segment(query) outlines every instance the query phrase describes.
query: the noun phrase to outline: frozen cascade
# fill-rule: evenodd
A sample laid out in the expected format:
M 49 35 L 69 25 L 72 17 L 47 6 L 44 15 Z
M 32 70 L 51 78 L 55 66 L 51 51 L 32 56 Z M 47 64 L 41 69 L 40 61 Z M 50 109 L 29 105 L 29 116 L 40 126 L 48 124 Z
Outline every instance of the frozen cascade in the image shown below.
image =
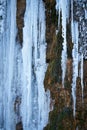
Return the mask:
M 18 110 L 14 108 L 18 105 L 15 104 L 17 95 L 18 96 L 20 96 L 21 89 L 20 88 L 22 80 L 21 75 L 21 70 L 22 64 L 21 53 L 19 45 L 17 45 L 15 40 L 16 38 L 16 1 L 14 0 L 9 1 L 3 0 L 1 2 L 0 0 L 0 12 L 1 10 L 2 8 L 2 14 L 0 13 L 2 19 L 0 19 L 0 60 L 1 58 L 0 65 L 0 101 L 0 130 L 15 130 L 16 124 L 17 123 L 19 122 L 20 118 L 18 114 L 15 112 Z M 3 23 L 2 21 L 3 19 Z
M 15 130 L 16 126 L 18 123 L 23 121 L 23 126 L 24 130 L 42 130 L 45 125 L 46 125 L 48 121 L 48 117 L 50 101 L 50 93 L 49 91 L 45 92 L 43 83 L 47 66 L 45 61 L 46 57 L 46 53 L 45 32 L 45 11 L 44 6 L 42 0 L 37 0 L 29 1 L 27 0 L 27 5 L 25 17 L 24 38 L 24 45 L 22 51 L 21 50 L 20 44 L 16 41 L 16 31 L 17 33 L 16 26 L 16 1 L 14 0 L 1 0 L 0 3 L 0 60 L 0 112 L 0 130 Z M 22 105 L 21 102 L 21 98 L 22 100 Z M 22 60 L 23 57 L 23 62 Z
M 74 43 L 72 52 L 73 62 L 73 72 L 72 85 L 72 90 L 73 104 L 73 114 L 75 117 L 76 105 L 76 82 L 78 75 L 78 59 L 79 61 L 78 56 L 79 56 L 78 51 L 78 22 L 73 22 L 73 31 L 74 31 L 73 35 L 74 33 L 73 38 L 73 45 Z
M 5 87 L 5 93 L 6 97 L 5 97 L 7 101 L 6 100 L 5 107 L 6 108 L 8 109 L 5 109 L 4 114 L 5 118 L 4 116 L 5 120 L 5 128 L 10 130 L 15 128 L 13 122 L 14 122 L 12 116 L 13 118 L 13 110 L 11 106 L 12 104 L 12 100 L 11 85 L 13 76 L 13 72 L 14 58 L 14 53 L 15 39 L 15 35 L 16 31 L 15 28 L 16 28 L 14 16 L 16 15 L 16 9 L 15 11 L 16 7 L 14 0 L 13 3 L 11 1 L 10 5 L 11 3 L 10 8 L 9 6 L 11 12 L 10 17 L 11 17 L 10 22 L 11 26 L 10 24 L 10 34 L 9 38 L 7 42 L 9 44 L 8 47 L 9 50 L 8 51 L 9 53 L 7 59 L 8 61 L 7 62 L 8 66 L 7 77 L 6 83 L 4 87 Z M 8 86 L 8 92 L 7 94 L 6 86 Z M 13 20 L 14 18 L 14 22 Z
M 64 4 L 62 0 L 56 0 L 56 9 L 57 9 L 59 13 L 58 14 L 59 18 L 58 19 L 58 27 L 60 24 L 60 13 L 62 13 L 62 35 L 64 39 L 63 44 L 62 56 L 61 63 L 62 61 L 61 67 L 62 65 L 62 84 L 64 88 L 64 82 L 66 71 L 66 67 L 67 53 L 67 45 L 66 32 L 66 27 L 67 21 L 69 17 L 69 0 L 65 0 Z
M 26 9 L 24 21 L 25 21 L 25 26 L 23 30 L 23 47 L 22 51 L 23 61 L 23 76 L 24 74 L 23 81 L 24 79 L 23 85 L 23 89 L 22 102 L 21 111 L 22 115 L 23 127 L 24 130 L 43 130 L 43 127 L 47 124 L 48 120 L 49 107 L 50 101 L 50 95 L 49 91 L 45 92 L 43 83 L 47 66 L 46 63 L 45 58 L 46 60 L 46 52 L 45 33 L 45 11 L 44 6 L 42 0 L 27 0 L 26 3 Z
M 6 15 L 6 1 L 0 1 L 0 18 L 1 16 L 0 23 L 0 60 L 1 58 L 0 63 L 0 130 L 3 130 L 3 119 L 4 121 L 3 113 L 4 115 L 3 108 L 3 100 L 4 102 L 3 97 L 3 84 L 4 84 L 3 80 L 2 80 L 4 75 L 3 74 L 4 71 L 3 68 L 5 58 L 4 55 L 4 39 L 3 38 L 5 34 L 3 33 L 5 28 L 4 27 Z

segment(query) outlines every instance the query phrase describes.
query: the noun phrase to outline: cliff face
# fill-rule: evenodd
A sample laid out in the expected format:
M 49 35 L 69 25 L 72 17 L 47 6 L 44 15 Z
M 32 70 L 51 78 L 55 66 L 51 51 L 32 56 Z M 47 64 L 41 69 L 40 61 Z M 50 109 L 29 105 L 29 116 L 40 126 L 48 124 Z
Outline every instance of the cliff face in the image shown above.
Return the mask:
M 47 44 L 46 61 L 48 64 L 48 66 L 44 82 L 45 88 L 46 90 L 49 89 L 51 93 L 51 98 L 52 98 L 50 107 L 51 106 L 53 106 L 53 110 L 49 113 L 49 121 L 48 125 L 43 129 L 46 130 L 86 130 L 87 128 L 87 78 L 87 69 L 86 71 L 87 65 L 87 50 L 86 52 L 87 46 L 86 44 L 87 40 L 87 26 L 86 28 L 87 22 L 87 4 L 86 0 L 80 1 L 82 0 L 78 1 L 74 0 L 73 5 L 73 17 L 76 22 L 78 22 L 79 36 L 79 41 L 78 39 L 79 45 L 79 53 L 80 55 L 83 51 L 83 84 L 84 88 L 83 93 L 83 100 L 82 97 L 82 86 L 80 73 L 81 65 L 80 60 L 79 62 L 79 66 L 78 68 L 79 74 L 76 81 L 76 114 L 74 118 L 73 113 L 73 109 L 72 88 L 73 68 L 73 61 L 72 52 L 73 46 L 71 32 L 71 16 L 70 14 L 69 19 L 66 26 L 67 49 L 67 51 L 66 72 L 64 86 L 63 88 L 62 81 L 62 77 L 61 58 L 63 46 L 62 44 L 64 39 L 63 40 L 62 31 L 62 15 L 60 14 L 61 17 L 60 22 L 59 30 L 57 30 L 58 28 L 58 19 L 59 17 L 55 7 L 56 7 L 56 1 L 54 0 L 43 0 L 45 5 L 46 10 L 45 15 L 46 13 L 46 40 Z M 18 33 L 17 38 L 21 44 L 22 46 L 23 38 L 23 37 L 24 15 L 26 6 L 26 0 L 17 0 L 17 21 Z M 22 124 L 21 122 L 17 124 L 16 129 L 18 130 L 22 130 Z M 71 8 L 69 9 L 70 13 L 71 13 Z
M 83 61 L 83 83 L 84 87 L 83 98 L 82 100 L 82 89 L 81 78 L 80 74 L 78 75 L 76 83 L 76 114 L 74 118 L 73 113 L 73 107 L 72 92 L 72 88 L 73 68 L 73 63 L 72 52 L 73 46 L 71 34 L 71 16 L 70 14 L 69 20 L 66 27 L 67 31 L 66 35 L 67 39 L 67 54 L 66 73 L 64 87 L 63 89 L 62 80 L 61 60 L 62 49 L 63 49 L 62 45 L 64 38 L 63 40 L 62 33 L 62 25 L 60 24 L 59 30 L 57 34 L 57 30 L 58 18 L 59 17 L 56 11 L 56 1 L 54 0 L 44 0 L 46 9 L 46 31 L 47 51 L 47 59 L 48 67 L 45 78 L 44 82 L 45 86 L 45 89 L 49 89 L 51 93 L 52 100 L 51 104 L 55 105 L 54 106 L 53 111 L 52 110 L 49 114 L 49 121 L 48 125 L 43 129 L 46 130 L 86 130 L 87 128 L 86 124 L 87 124 L 86 114 L 87 114 L 87 89 L 87 83 L 86 85 L 87 79 L 87 73 L 86 68 L 87 64 L 86 57 L 86 50 L 87 34 L 86 36 L 87 28 L 86 26 L 87 20 L 85 12 L 87 8 L 87 3 L 85 0 L 83 1 L 76 1 L 74 0 L 73 5 L 73 16 L 75 21 L 78 22 L 79 36 L 79 48 L 81 48 L 81 49 L 78 50 L 80 54 L 83 49 L 84 60 Z M 79 63 L 78 72 L 81 73 L 80 71 L 81 67 L 80 60 Z M 59 21 L 62 21 L 62 17 L 61 15 L 61 20 Z M 71 8 L 70 11 L 71 13 Z

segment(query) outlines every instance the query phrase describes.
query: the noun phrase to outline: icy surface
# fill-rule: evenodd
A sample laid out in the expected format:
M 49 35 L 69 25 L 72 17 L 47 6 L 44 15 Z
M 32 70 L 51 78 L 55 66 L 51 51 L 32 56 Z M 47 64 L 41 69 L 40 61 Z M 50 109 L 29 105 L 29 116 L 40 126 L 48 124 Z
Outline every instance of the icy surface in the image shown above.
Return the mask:
M 87 19 L 87 10 L 85 8 L 85 19 Z
M 0 124 L 0 126 L 1 129 L 10 130 L 15 130 L 14 124 L 13 111 L 11 104 L 12 102 L 11 90 L 11 86 L 13 74 L 14 55 L 14 49 L 15 39 L 16 27 L 15 23 L 16 19 L 15 20 L 16 16 L 16 2 L 14 0 L 10 3 L 9 1 L 9 6 L 7 10 L 6 9 L 5 3 L 6 5 L 6 1 L 4 0 L 5 1 L 0 1 L 0 6 L 2 6 L 0 11 L 2 10 L 3 10 L 2 13 L 0 12 L 1 17 L 2 19 L 1 18 L 0 25 L 1 28 L 0 33 L 1 31 L 0 36 L 0 44 L 2 45 L 0 49 L 0 51 L 2 54 L 0 56 L 2 56 L 2 58 L 0 58 L 2 62 L 2 70 L 1 75 L 2 73 L 2 79 L 1 77 L 2 85 L 1 83 L 0 88 L 2 89 L 1 93 L 2 91 L 2 100 L 0 96 L 0 102 L 1 100 L 3 101 L 2 104 L 2 112 L 1 111 L 0 113 L 3 113 L 2 114 L 2 115 L 0 114 L 0 120 L 1 120 L 0 123 L 2 122 L 2 124 Z M 8 15 L 7 17 L 7 21 L 5 18 L 6 18 L 5 15 L 5 14 L 9 13 L 10 17 L 10 19 Z M 7 25 L 9 29 L 6 30 L 6 32 L 5 32 L 6 26 Z M 8 22 L 12 24 L 8 25 Z M 1 24 L 1 21 L 2 21 L 3 24 Z M 11 11 L 11 15 L 10 13 Z M 14 17 L 14 21 L 13 19 Z M 5 8 L 4 7 L 5 5 Z M 3 12 L 4 11 L 6 12 Z
M 9 50 L 7 51 L 9 51 L 7 59 L 8 61 L 8 71 L 7 78 L 5 86 L 5 90 L 6 98 L 7 99 L 5 108 L 8 108 L 6 109 L 5 110 L 5 114 L 6 118 L 5 116 L 6 120 L 5 118 L 6 123 L 5 125 L 6 129 L 12 130 L 12 129 L 14 130 L 15 126 L 14 128 L 14 120 L 13 116 L 14 114 L 13 109 L 11 105 L 13 104 L 12 95 L 12 83 L 13 75 L 14 59 L 14 54 L 15 44 L 16 28 L 16 4 L 15 0 L 14 0 L 10 2 L 11 6 L 10 4 L 10 10 L 9 14 L 11 11 L 10 18 L 11 18 L 10 21 L 10 31 L 9 31 L 10 33 L 8 41 L 7 41 L 9 45 Z M 8 93 L 6 93 L 7 89 L 6 91 L 6 86 L 8 86 Z
M 43 127 L 47 124 L 48 120 L 48 116 L 50 100 L 50 95 L 49 91 L 45 92 L 44 87 L 44 83 L 43 85 L 46 69 L 47 68 L 46 61 L 46 52 L 45 33 L 45 11 L 44 6 L 42 0 L 26 0 L 27 4 L 25 16 L 25 26 L 23 30 L 23 35 L 24 35 L 23 39 L 24 43 L 22 51 L 23 59 L 23 71 L 24 75 L 23 80 L 24 78 L 23 87 L 23 94 L 21 111 L 22 113 L 23 129 L 26 130 L 43 130 Z
M 73 104 L 73 113 L 75 117 L 76 105 L 76 82 L 78 75 L 78 54 L 79 56 L 78 51 L 78 23 L 77 22 L 73 22 L 73 31 L 74 31 L 73 35 L 74 33 L 73 38 L 73 43 L 74 43 L 72 52 L 73 60 L 73 73 L 72 86 L 72 90 Z
M 0 34 L 2 34 L 4 30 L 4 27 L 6 15 L 6 0 L 0 0 Z
M 0 112 L 0 130 L 14 130 L 16 129 L 16 125 L 20 122 L 22 122 L 24 130 L 43 130 L 43 127 L 47 124 L 48 120 L 49 107 L 50 103 L 50 93 L 49 91 L 45 92 L 43 83 L 47 66 L 46 63 L 46 53 L 45 32 L 45 9 L 42 0 L 27 0 L 27 3 L 25 17 L 25 26 L 23 31 L 23 35 L 24 45 L 22 50 L 20 45 L 16 40 L 16 34 L 17 30 L 16 29 L 16 1 L 14 0 L 0 0 L 0 60 Z
M 17 97 L 20 96 L 21 88 L 20 90 L 21 82 L 21 66 L 22 68 L 21 60 L 22 62 L 21 55 L 21 51 L 19 46 L 17 45 L 16 44 L 16 2 L 15 0 L 9 1 L 2 0 L 1 2 L 0 0 L 0 8 L 2 8 L 4 12 L 0 15 L 3 15 L 3 22 L 2 26 L 0 23 L 0 27 L 2 28 L 0 34 L 0 70 L 0 106 L 0 130 L 15 130 L 16 124 L 17 123 L 20 121 L 20 114 L 17 109 L 18 104 L 18 103 L 16 100 Z M 19 110 L 20 108 L 20 107 L 18 108 Z

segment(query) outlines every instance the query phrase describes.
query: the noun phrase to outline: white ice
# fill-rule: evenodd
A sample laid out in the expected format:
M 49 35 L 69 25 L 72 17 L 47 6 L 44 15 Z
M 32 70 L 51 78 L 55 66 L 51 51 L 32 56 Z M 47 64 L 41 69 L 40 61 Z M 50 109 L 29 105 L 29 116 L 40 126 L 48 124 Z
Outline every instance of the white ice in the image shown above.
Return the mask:
M 23 31 L 23 47 L 22 51 L 23 59 L 23 71 L 24 75 L 23 92 L 22 105 L 21 109 L 23 121 L 23 129 L 26 130 L 43 130 L 43 127 L 47 124 L 48 120 L 49 107 L 50 101 L 50 95 L 49 91 L 45 92 L 44 88 L 44 84 L 43 84 L 45 76 L 46 68 L 47 68 L 46 61 L 46 52 L 45 33 L 45 9 L 42 0 L 32 0 L 28 1 L 28 0 L 26 2 L 26 9 L 25 16 L 24 21 L 25 19 L 25 25 Z
M 72 85 L 72 90 L 73 104 L 73 114 L 75 117 L 76 105 L 76 82 L 78 75 L 78 54 L 79 56 L 78 51 L 78 23 L 77 22 L 73 22 L 73 32 L 74 30 L 73 37 L 73 48 L 72 52 L 73 62 L 73 72 Z

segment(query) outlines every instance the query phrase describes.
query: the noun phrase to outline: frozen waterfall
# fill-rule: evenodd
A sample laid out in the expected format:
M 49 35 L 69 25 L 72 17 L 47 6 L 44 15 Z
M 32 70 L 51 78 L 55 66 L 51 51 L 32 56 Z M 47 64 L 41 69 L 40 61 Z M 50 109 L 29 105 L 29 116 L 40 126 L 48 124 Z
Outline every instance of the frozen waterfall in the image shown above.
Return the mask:
M 20 46 L 16 41 L 16 31 L 17 33 L 16 24 L 16 1 L 14 0 L 9 1 L 3 0 L 2 1 L 0 4 L 1 7 L 3 11 L 2 13 L 2 17 L 3 23 L 1 26 L 0 41 L 1 46 L 0 47 L 0 58 L 2 59 L 0 65 L 0 79 L 2 82 L 0 85 L 0 87 L 2 95 L 0 93 L 0 106 L 1 104 L 0 111 L 0 130 L 15 130 L 16 124 L 17 123 L 20 121 L 20 112 L 16 109 L 20 109 L 20 105 L 19 108 L 17 108 L 18 102 L 16 99 L 19 97 L 21 98 L 21 93 L 22 75 L 21 71 L 22 65 L 22 59 Z
M 49 107 L 50 101 L 50 95 L 49 91 L 45 93 L 43 81 L 44 81 L 45 74 L 47 66 L 46 63 L 46 52 L 45 33 L 45 9 L 42 0 L 27 0 L 27 5 L 25 15 L 25 19 L 24 17 L 25 22 L 25 26 L 23 30 L 24 37 L 23 38 L 24 43 L 23 44 L 22 54 L 23 56 L 23 71 L 24 77 L 23 90 L 22 109 L 23 127 L 24 130 L 43 130 L 43 127 L 47 124 L 48 120 Z
M 15 130 L 18 124 L 21 124 L 21 128 L 23 125 L 23 130 L 42 130 L 47 125 L 48 121 L 49 114 L 50 108 L 50 90 L 45 91 L 44 87 L 44 83 L 45 73 L 47 69 L 46 58 L 46 46 L 47 48 L 46 39 L 46 21 L 45 14 L 47 15 L 52 14 L 50 10 L 46 9 L 43 0 L 26 0 L 26 9 L 24 17 L 23 40 L 23 44 L 17 40 L 17 31 L 21 31 L 17 29 L 17 25 L 16 23 L 17 19 L 16 14 L 17 16 L 17 0 L 0 0 L 0 130 Z M 86 36 L 85 21 L 87 18 L 87 13 L 86 6 L 84 9 L 80 18 L 81 13 L 79 8 L 77 8 L 76 16 L 74 17 L 74 6 L 75 6 L 73 2 L 77 2 L 79 1 L 69 0 L 62 0 L 56 0 L 56 8 L 58 15 L 58 31 L 61 24 L 62 24 L 62 32 L 63 42 L 62 44 L 63 48 L 61 56 L 62 81 L 61 85 L 58 83 L 57 85 L 64 86 L 66 78 L 67 62 L 68 57 L 67 50 L 67 23 L 71 24 L 71 32 L 70 39 L 72 39 L 71 44 L 73 43 L 72 52 L 72 58 L 70 59 L 72 63 L 72 82 L 71 87 L 73 103 L 72 102 L 73 110 L 73 114 L 75 118 L 76 110 L 76 83 L 78 76 L 81 80 L 82 98 L 82 103 L 84 103 L 83 98 L 84 100 L 84 82 L 83 84 L 84 78 L 83 70 L 84 64 L 84 59 L 87 59 L 86 44 L 86 38 L 83 38 Z M 49 11 L 46 14 L 45 11 Z M 64 91 L 67 88 L 63 88 Z M 80 36 L 81 38 L 82 41 L 80 41 Z M 77 15 L 79 16 L 77 20 Z
M 0 79 L 2 82 L 2 84 L 0 84 L 0 87 L 2 95 L 0 97 L 0 105 L 1 103 L 0 112 L 0 130 L 15 130 L 15 125 L 13 116 L 14 114 L 14 109 L 10 106 L 13 104 L 12 89 L 13 70 L 14 62 L 14 52 L 15 44 L 16 28 L 16 4 L 15 0 L 11 1 L 12 2 L 8 1 L 6 4 L 6 0 L 2 0 L 4 1 L 0 1 L 0 14 L 2 19 L 0 21 L 1 28 L 0 29 L 0 47 L 0 59 L 2 59 L 1 62 L 0 67 L 1 65 L 0 72 Z M 6 5 L 7 3 L 8 7 Z M 6 18 L 7 15 L 7 20 Z M 1 23 L 2 21 L 2 25 Z
M 23 48 L 21 48 L 21 46 L 18 42 L 16 38 L 17 33 L 16 24 L 16 0 L 1 0 L 0 3 L 0 60 L 0 112 L 0 130 L 15 130 L 18 123 L 22 122 L 23 128 L 25 130 L 43 130 L 43 127 L 47 124 L 48 120 L 48 115 L 50 108 L 50 93 L 49 91 L 45 92 L 43 83 L 47 66 L 46 63 L 46 52 L 45 31 L 45 9 L 42 0 L 27 0 L 26 3 L 26 11 L 24 21 L 25 19 L 25 26 L 23 30 Z

